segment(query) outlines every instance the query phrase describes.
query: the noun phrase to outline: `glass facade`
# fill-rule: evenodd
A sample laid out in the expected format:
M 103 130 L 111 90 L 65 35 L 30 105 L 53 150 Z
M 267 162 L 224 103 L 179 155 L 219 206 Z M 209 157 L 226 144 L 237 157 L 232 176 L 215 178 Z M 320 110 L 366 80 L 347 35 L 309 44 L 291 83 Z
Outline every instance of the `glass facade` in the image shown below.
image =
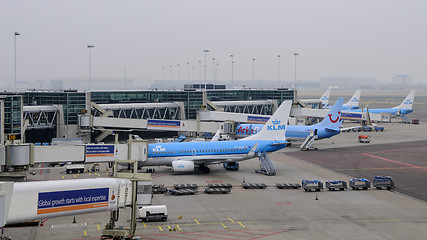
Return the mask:
M 85 110 L 86 106 L 86 99 L 85 92 L 70 91 L 70 92 L 65 91 L 63 92 L 40 92 L 34 91 L 36 92 L 25 92 L 23 98 L 24 106 L 33 105 L 62 105 L 64 113 L 64 124 L 78 124 L 78 114 Z
M 259 90 L 241 89 L 243 90 L 217 90 L 207 91 L 207 96 L 208 100 L 215 101 L 240 101 L 249 100 L 247 101 L 254 100 L 278 100 L 278 105 L 280 105 L 283 101 L 288 100 L 294 100 L 294 90 L 283 89 Z
M 8 96 L 1 96 L 1 99 L 4 103 L 4 133 L 7 134 L 20 134 L 21 132 L 21 113 L 22 97 L 18 95 L 10 95 Z
M 109 91 L 91 92 L 91 98 L 92 102 L 99 104 L 116 103 L 151 103 L 160 102 L 164 103 L 171 102 L 183 102 L 185 110 L 185 115 L 187 119 L 196 119 L 197 110 L 203 105 L 203 92 L 199 91 L 191 91 L 177 90 L 173 91 L 167 90 L 141 90 L 139 91 Z
M 228 90 L 217 89 L 215 90 L 147 90 L 123 91 L 91 91 L 91 101 L 100 104 L 127 103 L 154 103 L 159 102 L 163 103 L 170 102 L 184 102 L 185 119 L 196 119 L 197 112 L 203 104 L 203 96 L 205 91 L 208 100 L 215 101 L 233 101 L 256 100 L 278 100 L 278 104 L 286 100 L 293 100 L 295 91 L 286 89 L 280 89 L 262 90 L 250 89 Z M 29 105 L 63 105 L 64 115 L 64 120 L 65 124 L 78 124 L 78 114 L 85 110 L 86 106 L 86 93 L 75 91 L 28 91 L 23 94 L 23 102 L 24 106 Z

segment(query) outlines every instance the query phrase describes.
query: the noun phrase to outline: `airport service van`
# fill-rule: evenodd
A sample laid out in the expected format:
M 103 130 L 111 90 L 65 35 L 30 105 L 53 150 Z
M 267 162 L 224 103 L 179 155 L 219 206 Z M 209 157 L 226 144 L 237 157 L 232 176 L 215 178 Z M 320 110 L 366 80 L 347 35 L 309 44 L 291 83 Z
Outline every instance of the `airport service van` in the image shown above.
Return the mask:
M 167 213 L 167 207 L 164 205 L 158 205 L 154 206 L 143 206 L 138 209 L 138 218 L 145 222 L 146 221 L 160 221 L 160 220 L 164 222 L 166 221 L 168 216 Z
M 66 165 L 66 172 L 67 174 L 74 173 L 83 173 L 84 171 L 84 164 L 68 164 L 70 165 Z

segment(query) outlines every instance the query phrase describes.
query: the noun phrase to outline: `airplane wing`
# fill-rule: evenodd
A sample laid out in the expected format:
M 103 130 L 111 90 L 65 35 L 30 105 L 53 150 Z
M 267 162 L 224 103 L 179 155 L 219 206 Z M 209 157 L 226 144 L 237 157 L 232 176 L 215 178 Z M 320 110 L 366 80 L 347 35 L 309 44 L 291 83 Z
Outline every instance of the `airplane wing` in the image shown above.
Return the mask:
M 360 128 L 360 126 L 351 126 L 353 127 L 340 128 L 340 131 L 343 132 L 348 132 L 354 130 L 352 129 Z
M 337 132 L 343 131 L 341 130 L 343 129 L 336 128 L 338 129 L 330 128 L 325 128 L 326 131 Z

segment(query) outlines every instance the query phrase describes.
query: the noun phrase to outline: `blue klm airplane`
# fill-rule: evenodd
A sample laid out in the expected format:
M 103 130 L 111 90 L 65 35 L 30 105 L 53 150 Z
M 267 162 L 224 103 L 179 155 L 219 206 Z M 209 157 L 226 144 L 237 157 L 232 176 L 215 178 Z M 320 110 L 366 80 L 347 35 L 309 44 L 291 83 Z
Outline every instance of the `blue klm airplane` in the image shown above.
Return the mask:
M 143 166 L 171 166 L 173 172 L 193 172 L 197 168 L 207 173 L 210 172 L 208 165 L 223 163 L 228 163 L 232 164 L 255 157 L 259 154 L 276 151 L 282 149 L 289 144 L 285 139 L 285 131 L 290 112 L 292 101 L 284 101 L 281 105 L 261 130 L 256 134 L 240 140 L 230 141 L 194 142 L 168 143 L 159 143 L 149 144 L 148 149 L 148 160 L 142 163 Z
M 343 104 L 342 110 L 357 109 L 359 108 L 359 99 L 360 101 L 361 90 L 357 90 L 351 98 L 347 103 Z M 332 108 L 329 106 L 325 106 L 325 108 Z
M 412 90 L 399 106 L 393 107 L 395 108 L 375 109 L 369 109 L 369 113 L 374 113 L 378 114 L 385 113 L 390 113 L 392 117 L 393 116 L 402 116 L 402 117 L 409 113 L 413 112 L 413 108 L 412 108 L 415 96 L 415 90 Z M 348 111 L 349 112 L 362 112 L 365 110 L 361 109 L 353 109 Z
M 319 123 L 313 125 L 307 126 L 288 125 L 286 129 L 286 140 L 291 141 L 298 141 L 305 140 L 310 134 L 314 135 L 316 139 L 329 138 L 340 133 L 340 128 L 342 121 L 340 118 L 343 102 L 343 98 L 339 98 L 334 105 L 330 110 L 327 116 Z M 261 124 L 241 124 L 237 126 L 236 135 L 239 136 L 245 136 L 258 133 L 257 132 L 265 125 Z

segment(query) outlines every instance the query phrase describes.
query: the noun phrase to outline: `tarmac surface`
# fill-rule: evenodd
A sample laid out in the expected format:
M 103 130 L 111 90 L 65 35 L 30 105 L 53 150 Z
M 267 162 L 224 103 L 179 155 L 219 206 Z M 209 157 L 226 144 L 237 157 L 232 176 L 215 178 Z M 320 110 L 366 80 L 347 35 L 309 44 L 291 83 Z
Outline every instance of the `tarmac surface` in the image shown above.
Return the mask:
M 277 176 L 268 176 L 253 172 L 260 167 L 257 159 L 240 162 L 240 171 L 227 171 L 219 165 L 211 166 L 210 174 L 172 174 L 167 167 L 156 167 L 152 176 L 154 184 L 163 184 L 170 189 L 175 184 L 199 184 L 199 194 L 184 196 L 175 196 L 168 194 L 153 194 L 153 205 L 167 205 L 169 218 L 166 222 L 138 222 L 136 235 L 144 239 L 228 239 L 318 239 L 322 240 L 339 239 L 427 239 L 427 189 L 425 185 L 427 181 L 427 98 L 418 99 L 417 95 L 415 117 L 420 118 L 421 125 L 409 125 L 398 123 L 395 118 L 392 123 L 378 124 L 385 127 L 385 132 L 356 133 L 342 133 L 331 139 L 322 140 L 315 143 L 318 150 L 300 152 L 298 142 L 279 152 L 268 154 L 277 171 Z M 109 211 L 75 216 L 76 224 L 72 216 L 44 220 L 42 226 L 5 228 L 4 235 L 17 239 L 100 239 L 104 225 L 109 221 Z M 352 190 L 338 191 L 305 192 L 301 189 L 293 190 L 278 189 L 275 183 L 301 183 L 301 179 L 336 180 L 348 181 L 352 177 L 365 177 L 371 180 L 375 175 L 390 175 L 395 179 L 396 189 L 391 191 L 371 189 L 356 191 Z M 100 173 L 64 174 L 64 167 L 34 169 L 36 175 L 28 175 L 29 180 L 75 179 L 98 177 L 109 177 L 106 166 L 102 164 Z M 229 194 L 204 194 L 203 189 L 210 183 L 229 183 L 234 186 Z M 120 209 L 120 218 L 116 226 L 129 227 L 130 209 Z M 394 97 L 391 104 L 383 99 L 391 97 L 387 96 L 380 99 L 375 98 L 376 104 L 389 107 L 401 101 L 403 97 Z M 266 183 L 267 189 L 242 189 L 242 182 L 251 183 Z M 371 144 L 359 144 L 357 140 L 358 135 L 371 135 Z M 345 123 L 346 127 L 357 125 L 356 123 Z M 406 92 L 397 96 L 405 96 Z M 374 103 L 370 100 L 370 107 Z

